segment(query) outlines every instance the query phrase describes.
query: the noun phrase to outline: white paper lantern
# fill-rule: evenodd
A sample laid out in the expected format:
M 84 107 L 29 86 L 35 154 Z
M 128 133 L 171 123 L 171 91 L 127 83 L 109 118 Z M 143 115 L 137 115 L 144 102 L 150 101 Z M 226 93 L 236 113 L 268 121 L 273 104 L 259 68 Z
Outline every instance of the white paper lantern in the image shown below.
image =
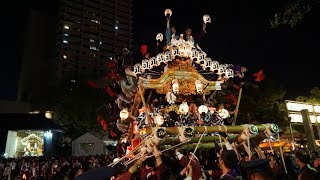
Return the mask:
M 159 53 L 156 57 L 156 65 L 158 66 L 163 62 L 164 63 L 165 62 L 164 55 L 163 53 Z
M 203 16 L 203 21 L 206 25 L 206 23 L 211 23 L 211 19 L 210 15 L 207 14 Z
M 164 54 L 164 62 L 167 63 L 170 61 L 172 61 L 171 55 L 170 51 L 166 51 Z
M 150 69 L 151 69 L 156 66 L 157 66 L 157 61 L 156 57 L 152 57 L 149 59 Z
M 220 64 L 219 67 L 218 74 L 223 75 L 221 74 L 225 74 L 226 70 L 226 66 L 224 64 Z
M 210 70 L 214 72 L 214 71 L 219 70 L 219 62 L 217 61 L 212 61 L 212 63 L 210 69 Z
M 176 56 L 180 56 L 180 52 L 178 47 L 173 47 L 171 54 L 172 54 L 172 59 L 175 59 Z
M 121 120 L 124 120 L 128 118 L 129 117 L 129 113 L 127 109 L 126 108 L 120 111 L 120 116 Z
M 163 116 L 162 116 L 158 114 L 154 119 L 154 123 L 158 126 L 160 126 L 164 123 L 164 119 Z
M 180 112 L 184 114 L 187 114 L 189 110 L 189 106 L 188 106 L 187 102 L 182 102 L 184 103 L 180 104 L 179 109 Z
M 227 78 L 233 78 L 234 77 L 234 73 L 233 69 L 229 68 L 230 69 L 226 69 L 225 75 L 226 73 Z
M 149 70 L 150 68 L 150 64 L 148 59 L 144 59 L 143 61 L 142 59 L 142 69 L 143 73 L 145 70 Z
M 179 92 L 179 88 L 178 79 L 177 81 L 176 79 L 172 81 L 172 90 L 174 93 L 178 93 Z
M 198 65 L 200 63 L 198 59 L 199 54 L 198 50 L 194 49 L 191 50 L 192 54 L 191 55 L 191 59 L 197 63 Z
M 198 53 L 198 61 L 200 62 L 204 60 L 207 56 L 205 52 L 201 51 Z
M 172 10 L 170 9 L 166 9 L 164 12 L 165 16 L 167 17 L 171 17 L 172 13 Z
M 156 40 L 162 42 L 163 38 L 163 34 L 162 33 L 158 33 L 156 37 Z
M 135 64 L 134 67 L 134 72 L 136 75 L 141 74 L 142 74 L 142 65 L 140 64 Z
M 211 68 L 212 62 L 211 58 L 205 58 L 203 62 L 205 63 L 200 65 L 202 66 L 204 70 L 208 68 Z
M 203 90 L 203 85 L 200 80 L 196 80 L 195 83 L 196 89 L 198 93 L 201 93 Z
M 219 109 L 218 112 L 219 116 L 224 119 L 228 117 L 229 117 L 229 113 L 228 110 L 224 109 Z
M 204 105 L 200 105 L 202 106 L 199 106 L 198 111 L 200 114 L 205 113 L 209 112 L 208 111 L 208 107 Z

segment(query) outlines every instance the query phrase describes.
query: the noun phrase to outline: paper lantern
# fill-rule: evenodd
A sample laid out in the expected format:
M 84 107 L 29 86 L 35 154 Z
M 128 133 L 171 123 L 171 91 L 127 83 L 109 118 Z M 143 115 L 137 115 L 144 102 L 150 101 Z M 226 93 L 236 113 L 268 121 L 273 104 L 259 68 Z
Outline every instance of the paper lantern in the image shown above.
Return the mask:
M 214 71 L 219 70 L 219 62 L 217 61 L 212 61 L 210 68 L 210 70 L 214 72 Z
M 204 105 L 200 105 L 202 106 L 199 106 L 198 111 L 200 114 L 205 113 L 209 112 L 208 111 L 208 107 Z
M 152 57 L 149 59 L 150 69 L 151 69 L 156 66 L 157 66 L 157 62 L 156 57 Z
M 226 69 L 225 73 L 228 79 L 229 78 L 233 78 L 234 77 L 234 73 L 233 69 L 229 68 L 230 69 Z
M 158 126 L 160 126 L 164 123 L 164 119 L 163 116 L 162 116 L 158 114 L 154 119 L 154 123 Z
M 206 58 L 202 61 L 205 63 L 200 65 L 202 66 L 204 70 L 208 68 L 211 68 L 212 62 L 211 58 Z
M 224 119 L 228 117 L 229 117 L 229 113 L 228 110 L 224 109 L 219 109 L 218 112 L 219 116 Z
M 183 102 L 181 105 L 180 103 L 179 110 L 182 114 L 187 114 L 189 110 L 189 106 L 188 106 L 187 102 Z
M 198 59 L 199 54 L 198 56 L 199 53 L 198 50 L 194 49 L 192 49 L 191 51 L 192 55 L 191 53 L 191 59 L 197 63 L 198 65 L 200 63 Z
M 162 62 L 165 63 L 164 54 L 163 53 L 159 53 L 156 57 L 156 65 L 159 66 Z
M 164 54 L 164 62 L 167 63 L 170 61 L 172 61 L 171 55 L 170 51 L 166 51 Z
M 196 89 L 198 93 L 201 93 L 203 90 L 203 85 L 200 80 L 196 80 L 195 83 Z
M 163 38 L 163 34 L 162 33 L 158 33 L 156 37 L 156 40 L 162 42 Z
M 135 64 L 134 67 L 134 72 L 136 75 L 141 74 L 142 74 L 142 65 L 140 64 Z
M 176 79 L 172 81 L 172 90 L 174 93 L 178 93 L 179 92 L 179 88 L 178 79 L 177 81 Z
M 167 18 L 170 17 L 171 17 L 172 13 L 172 10 L 170 9 L 166 9 L 164 12 L 164 13 Z
M 223 64 L 221 64 L 219 65 L 218 74 L 223 75 L 221 74 L 225 74 L 226 70 L 226 66 Z
M 142 69 L 143 73 L 145 70 L 149 70 L 150 68 L 150 64 L 148 59 L 144 59 L 143 61 L 142 59 Z
M 207 14 L 203 16 L 203 21 L 205 24 L 210 23 L 211 23 L 211 19 L 210 15 Z
M 173 47 L 172 51 L 171 55 L 172 53 L 172 57 L 174 60 L 176 56 L 180 56 L 180 52 L 178 47 Z
M 126 108 L 120 111 L 120 116 L 121 120 L 124 120 L 128 118 L 129 117 L 129 113 L 127 109 Z

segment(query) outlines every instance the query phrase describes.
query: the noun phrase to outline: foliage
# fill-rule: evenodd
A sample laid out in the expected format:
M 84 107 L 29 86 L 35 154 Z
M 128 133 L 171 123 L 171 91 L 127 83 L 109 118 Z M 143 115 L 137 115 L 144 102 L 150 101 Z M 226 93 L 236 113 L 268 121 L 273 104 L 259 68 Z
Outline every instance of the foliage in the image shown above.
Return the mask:
M 289 122 L 287 116 L 285 104 L 284 100 L 285 90 L 277 85 L 270 79 L 267 79 L 259 83 L 259 87 L 255 85 L 255 86 L 248 84 L 243 87 L 243 91 L 239 111 L 238 117 L 237 124 L 241 124 L 248 123 L 255 124 L 274 123 L 278 125 L 282 128 L 287 127 Z
M 310 94 L 307 98 L 307 96 L 298 96 L 296 99 L 296 101 L 305 102 L 315 104 L 320 104 L 320 91 L 319 87 L 315 87 L 310 90 Z
M 97 113 L 97 108 L 106 101 L 102 98 L 106 96 L 101 94 L 105 93 L 99 89 L 95 89 L 88 86 L 87 81 L 83 80 L 75 80 L 67 81 L 66 80 L 59 82 L 61 83 L 52 90 L 52 96 L 55 102 L 51 102 L 55 105 L 55 112 L 57 112 L 58 121 L 63 127 L 67 129 L 67 133 L 71 138 L 75 138 L 87 132 L 90 132 L 94 134 L 98 133 L 102 134 L 100 126 L 96 121 Z
M 270 20 L 270 24 L 271 28 L 276 28 L 280 26 L 281 25 L 288 25 L 292 28 L 293 28 L 300 22 L 301 22 L 304 17 L 308 14 L 309 14 L 313 6 L 317 3 L 319 3 L 315 0 L 293 0 L 286 4 L 284 8 L 275 14 L 273 18 Z

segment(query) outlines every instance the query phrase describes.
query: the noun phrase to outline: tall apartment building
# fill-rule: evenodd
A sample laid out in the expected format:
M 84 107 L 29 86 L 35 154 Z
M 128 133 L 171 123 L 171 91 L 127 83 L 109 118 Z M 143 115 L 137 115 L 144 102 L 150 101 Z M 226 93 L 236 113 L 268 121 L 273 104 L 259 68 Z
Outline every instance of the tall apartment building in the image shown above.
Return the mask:
M 104 72 L 105 68 L 104 61 L 110 57 L 114 57 L 115 53 L 121 51 L 125 47 L 130 49 L 132 41 L 131 37 L 132 25 L 132 0 L 47 0 L 51 3 L 45 8 L 31 8 L 28 16 L 24 36 L 24 45 L 17 99 L 19 101 L 45 104 L 48 93 L 51 89 L 50 87 L 61 79 L 66 78 L 71 79 L 75 77 L 83 76 L 91 78 L 97 78 L 105 76 Z
M 104 75 L 105 63 L 105 59 L 114 57 L 116 52 L 120 52 L 124 48 L 131 49 L 132 21 L 132 0 L 61 0 L 58 15 L 57 47 L 56 68 L 56 80 L 63 78 L 70 78 L 81 75 L 92 77 L 100 77 Z

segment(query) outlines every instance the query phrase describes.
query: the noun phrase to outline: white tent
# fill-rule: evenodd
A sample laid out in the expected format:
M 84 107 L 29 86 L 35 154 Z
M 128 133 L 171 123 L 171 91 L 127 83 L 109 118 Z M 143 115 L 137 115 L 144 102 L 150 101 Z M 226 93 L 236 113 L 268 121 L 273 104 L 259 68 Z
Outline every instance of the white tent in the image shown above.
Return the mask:
M 86 133 L 72 141 L 72 155 L 75 156 L 81 156 L 86 155 L 84 156 L 91 155 L 98 155 L 105 154 L 104 147 L 105 145 L 103 141 L 95 136 L 89 133 Z

